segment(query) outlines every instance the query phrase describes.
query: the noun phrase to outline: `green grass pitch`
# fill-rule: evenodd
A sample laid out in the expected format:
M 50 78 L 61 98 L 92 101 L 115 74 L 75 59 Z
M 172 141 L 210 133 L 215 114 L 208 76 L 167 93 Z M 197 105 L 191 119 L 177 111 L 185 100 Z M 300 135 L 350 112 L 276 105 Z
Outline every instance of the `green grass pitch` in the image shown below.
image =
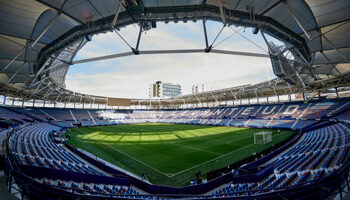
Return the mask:
M 145 124 L 121 125 L 73 128 L 67 132 L 71 137 L 68 144 L 85 150 L 105 160 L 139 176 L 144 172 L 151 183 L 172 186 L 180 186 L 189 185 L 190 180 L 194 177 L 196 172 L 200 171 L 204 174 L 209 171 L 227 166 L 233 163 L 248 157 L 255 153 L 260 152 L 290 137 L 294 133 L 291 131 L 282 131 L 278 135 L 276 130 L 265 130 L 248 128 L 225 127 L 159 123 L 149 123 Z M 254 144 L 254 133 L 262 131 L 271 131 L 273 134 L 272 142 L 264 145 L 260 144 Z

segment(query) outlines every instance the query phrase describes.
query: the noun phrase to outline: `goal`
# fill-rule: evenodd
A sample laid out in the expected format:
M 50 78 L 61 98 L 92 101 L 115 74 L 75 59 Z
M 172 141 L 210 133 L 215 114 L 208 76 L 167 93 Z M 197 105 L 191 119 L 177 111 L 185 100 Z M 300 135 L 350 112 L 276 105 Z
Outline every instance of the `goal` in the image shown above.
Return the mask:
M 260 133 L 255 133 L 254 136 L 254 144 L 264 144 L 268 143 L 272 141 L 272 133 L 270 132 L 258 132 Z

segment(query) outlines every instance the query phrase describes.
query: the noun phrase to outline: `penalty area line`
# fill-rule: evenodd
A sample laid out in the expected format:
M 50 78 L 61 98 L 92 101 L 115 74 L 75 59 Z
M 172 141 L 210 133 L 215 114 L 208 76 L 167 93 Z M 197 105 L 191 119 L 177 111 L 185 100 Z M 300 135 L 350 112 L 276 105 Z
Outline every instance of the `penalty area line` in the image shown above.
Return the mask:
M 238 151 L 249 147 L 253 145 L 255 145 L 253 144 L 255 143 L 251 144 L 242 148 L 232 151 L 226 154 L 224 154 L 220 156 L 215 158 L 202 163 L 198 165 L 196 165 L 187 169 L 181 171 L 172 175 L 171 177 L 178 175 L 190 170 L 206 164 L 217 160 L 223 157 Z
M 168 143 L 170 144 L 178 146 L 185 148 L 191 149 L 204 152 L 220 156 L 221 155 L 223 155 L 218 153 L 213 152 L 198 148 L 189 146 L 182 145 L 175 143 Z
M 108 147 L 128 157 L 136 161 L 149 168 L 155 171 L 156 171 L 161 174 L 168 177 L 173 177 L 171 176 L 170 176 L 166 173 L 164 173 L 153 167 L 135 158 L 116 148 L 106 144 L 103 142 L 97 141 L 99 142 L 106 145 Z
M 253 145 L 256 145 L 253 143 L 251 144 L 246 146 L 239 149 L 237 149 L 228 153 L 222 155 L 216 158 L 212 159 L 200 164 L 194 166 L 189 168 L 176 173 L 171 175 L 170 177 L 176 176 L 190 170 L 206 164 L 212 162 L 216 161 L 221 158 L 233 153 L 239 151 L 243 149 L 245 149 Z M 273 135 L 275 136 L 271 136 L 274 137 L 278 135 Z

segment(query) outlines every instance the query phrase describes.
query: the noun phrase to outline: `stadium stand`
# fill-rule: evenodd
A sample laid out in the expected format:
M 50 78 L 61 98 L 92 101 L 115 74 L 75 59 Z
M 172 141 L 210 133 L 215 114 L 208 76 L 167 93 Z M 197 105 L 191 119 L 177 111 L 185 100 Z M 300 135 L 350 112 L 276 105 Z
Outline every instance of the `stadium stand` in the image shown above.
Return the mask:
M 74 174 L 92 175 L 101 177 L 100 182 L 90 183 L 76 175 L 78 177 L 71 180 L 65 176 L 54 176 L 44 177 L 34 173 L 29 177 L 39 185 L 54 186 L 79 196 L 95 196 L 103 197 L 107 195 L 137 199 L 148 199 L 161 198 L 168 199 L 167 191 L 178 191 L 173 188 L 161 189 L 155 194 L 151 186 L 139 182 L 126 175 L 128 182 L 118 181 L 114 184 L 110 184 L 111 172 L 97 163 L 87 163 L 83 155 L 80 155 L 63 145 L 53 141 L 53 133 L 64 130 L 62 128 L 75 126 L 71 123 L 78 120 L 82 126 L 90 126 L 116 124 L 136 123 L 153 121 L 162 122 L 230 126 L 240 126 L 264 128 L 288 129 L 292 127 L 297 130 L 313 127 L 317 127 L 304 133 L 299 140 L 286 150 L 281 152 L 272 159 L 260 162 L 259 166 L 265 167 L 267 173 L 262 173 L 259 179 L 254 178 L 253 181 L 242 178 L 221 186 L 216 184 L 205 189 L 199 190 L 202 194 L 196 198 L 214 199 L 221 198 L 228 198 L 252 196 L 256 198 L 279 191 L 289 191 L 291 187 L 310 185 L 327 177 L 331 177 L 338 172 L 342 172 L 347 164 L 349 153 L 350 122 L 347 121 L 348 106 L 343 106 L 342 110 L 336 109 L 347 103 L 346 101 L 339 101 L 335 103 L 329 102 L 302 104 L 262 105 L 230 107 L 224 108 L 204 108 L 196 109 L 151 111 L 135 110 L 130 111 L 66 109 L 16 108 L 17 114 L 2 107 L 8 118 L 21 122 L 19 126 L 12 131 L 8 140 L 9 153 L 12 157 L 14 165 L 25 171 L 33 168 L 56 170 Z M 210 193 L 205 193 L 209 188 L 215 189 Z M 27 115 L 35 116 L 37 112 L 36 121 Z M 303 119 L 299 119 L 297 115 L 304 115 Z M 336 110 L 337 114 L 327 117 L 331 114 Z M 55 120 L 44 115 L 52 115 Z
M 348 119 L 350 105 L 347 100 L 334 102 L 330 101 L 325 102 L 323 101 L 305 104 L 299 103 L 289 103 L 278 105 L 258 105 L 242 106 L 223 108 L 205 108 L 182 110 L 147 111 L 141 110 L 128 111 L 98 110 L 68 109 L 29 109 L 15 108 L 17 113 L 4 109 L 8 113 L 3 116 L 10 116 L 14 119 L 16 118 L 23 123 L 24 119 L 28 121 L 33 121 L 33 119 L 27 116 L 29 112 L 32 117 L 49 120 L 57 125 L 64 127 L 71 127 L 73 123 L 81 123 L 85 126 L 116 124 L 134 123 L 151 122 L 158 122 L 181 123 L 209 125 L 224 125 L 246 127 L 269 128 L 274 128 L 287 129 L 291 127 L 296 130 L 301 130 L 319 122 L 320 120 L 329 118 L 330 114 L 334 116 L 333 118 L 339 120 Z M 23 113 L 23 115 L 19 115 L 18 113 Z
M 42 108 L 41 111 L 52 118 L 57 121 L 75 121 L 74 117 L 71 110 L 69 109 L 58 109 L 46 108 Z
M 6 147 L 6 156 L 0 155 L 0 168 L 4 168 L 6 187 L 21 199 L 78 199 L 82 200 L 129 199 L 279 199 L 343 199 L 343 190 L 350 191 L 349 181 L 350 87 L 350 23 L 349 0 L 261 0 L 257 1 L 225 0 L 210 1 L 204 0 L 54 0 L 1 0 L 0 5 L 0 100 L 4 106 L 0 106 L 0 136 L 2 151 Z M 250 157 L 230 165 L 238 165 L 233 172 L 217 176 L 205 183 L 182 187 L 172 187 L 151 184 L 113 166 L 108 165 L 89 153 L 71 146 L 65 142 L 70 136 L 63 137 L 64 132 L 73 127 L 115 125 L 153 122 L 221 126 L 227 126 L 293 130 L 294 134 L 290 139 Z M 83 90 L 72 91 L 66 81 L 70 66 L 109 59 L 145 55 L 171 54 L 177 56 L 201 52 L 209 55 L 242 56 L 246 64 L 229 59 L 212 62 L 195 58 L 192 62 L 200 66 L 203 60 L 211 65 L 208 78 L 200 73 L 177 72 L 176 67 L 164 62 L 164 66 L 171 68 L 171 74 L 187 74 L 195 85 L 202 77 L 205 83 L 210 83 L 213 70 L 226 76 L 218 77 L 219 81 L 247 82 L 248 65 L 256 68 L 270 58 L 272 77 L 267 70 L 267 81 L 237 86 L 226 83 L 231 87 L 213 90 L 199 91 L 197 84 L 192 93 L 167 98 L 153 94 L 165 92 L 156 91 L 150 92 L 150 98 L 113 98 L 77 92 L 92 89 L 88 83 Z M 91 48 L 96 36 L 104 34 L 119 35 L 115 38 L 129 47 L 117 53 L 92 57 L 96 52 L 81 56 L 80 49 Z M 186 28 L 162 30 L 162 41 L 143 34 L 165 27 L 163 23 L 172 25 L 186 23 Z M 231 73 L 215 67 L 225 61 L 236 67 L 241 79 L 225 77 Z M 110 78 L 103 86 L 133 91 L 132 85 L 112 84 Z M 205 35 L 205 45 L 186 45 Z M 135 74 L 150 73 L 155 78 L 161 74 L 144 69 Z M 260 49 L 256 53 L 248 47 L 240 47 L 244 42 Z M 243 38 L 219 46 L 237 34 Z M 96 71 L 91 66 L 82 68 L 92 76 Z M 143 40 L 149 38 L 156 40 L 139 49 L 139 44 L 146 44 Z M 260 69 L 249 75 L 254 79 L 262 74 Z M 120 33 L 124 28 L 134 33 L 126 35 Z M 198 25 L 203 32 L 190 28 Z M 186 29 L 186 39 L 181 32 Z M 157 41 L 163 43 L 153 48 Z M 247 32 L 252 33 L 247 37 L 243 35 Z M 110 50 L 104 45 L 101 50 Z M 81 128 L 89 130 L 102 128 Z M 265 60 L 255 62 L 256 58 Z M 98 47 L 91 51 L 99 51 Z
M 62 147 L 55 143 L 51 141 L 50 136 L 51 131 L 59 130 L 59 127 L 54 126 L 46 123 L 39 123 L 37 124 L 33 124 L 22 128 L 14 133 L 9 140 L 10 142 L 10 148 L 14 150 L 13 152 L 15 156 L 18 163 L 25 165 L 42 167 L 49 168 L 54 168 L 67 171 L 73 171 L 81 173 L 96 174 L 101 174 L 89 166 L 84 164 L 80 159 L 74 156 Z
M 254 195 L 256 192 L 260 194 L 266 192 L 277 190 L 279 188 L 283 188 L 304 183 L 308 181 L 314 181 L 323 176 L 332 173 L 342 165 L 345 158 L 349 151 L 349 139 L 350 129 L 340 124 L 337 124 L 305 133 L 304 132 L 303 136 L 294 147 L 279 156 L 272 162 L 274 169 L 274 174 L 268 177 L 263 181 L 259 183 L 230 184 L 212 193 L 213 197 L 242 196 Z
M 18 122 L 22 124 L 33 122 L 33 119 L 27 116 L 23 115 L 20 114 L 9 110 L 5 108 L 1 108 L 0 106 L 0 119 L 7 120 L 12 120 Z

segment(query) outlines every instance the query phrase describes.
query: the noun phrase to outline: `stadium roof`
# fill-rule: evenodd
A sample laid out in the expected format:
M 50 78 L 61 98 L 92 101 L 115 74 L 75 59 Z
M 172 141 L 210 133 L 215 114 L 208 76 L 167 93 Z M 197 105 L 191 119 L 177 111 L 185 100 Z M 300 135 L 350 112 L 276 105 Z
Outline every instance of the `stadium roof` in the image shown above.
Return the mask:
M 261 32 L 268 34 L 286 43 L 287 47 L 297 52 L 306 64 L 298 68 L 298 76 L 303 84 L 292 85 L 280 78 L 264 83 L 203 93 L 159 100 L 137 99 L 132 100 L 133 105 L 165 105 L 238 99 L 271 96 L 304 91 L 325 90 L 335 87 L 348 86 L 350 82 L 350 22 L 350 1 L 344 0 L 234 0 L 95 0 L 0 0 L 0 93 L 9 96 L 30 99 L 65 102 L 106 103 L 106 98 L 87 94 L 81 94 L 65 89 L 65 78 L 70 65 L 74 64 L 73 60 L 75 55 L 94 34 L 110 31 L 118 32 L 118 29 L 130 24 L 139 24 L 143 29 L 150 28 L 155 22 L 162 21 L 214 20 L 230 25 L 235 25 L 259 28 Z M 132 51 L 109 56 L 116 57 L 146 53 L 179 53 L 179 51 L 161 52 L 139 51 L 137 47 L 133 47 Z M 240 54 L 244 56 L 244 52 L 222 52 L 212 49 L 212 53 Z M 208 45 L 206 49 L 193 51 L 208 51 Z

